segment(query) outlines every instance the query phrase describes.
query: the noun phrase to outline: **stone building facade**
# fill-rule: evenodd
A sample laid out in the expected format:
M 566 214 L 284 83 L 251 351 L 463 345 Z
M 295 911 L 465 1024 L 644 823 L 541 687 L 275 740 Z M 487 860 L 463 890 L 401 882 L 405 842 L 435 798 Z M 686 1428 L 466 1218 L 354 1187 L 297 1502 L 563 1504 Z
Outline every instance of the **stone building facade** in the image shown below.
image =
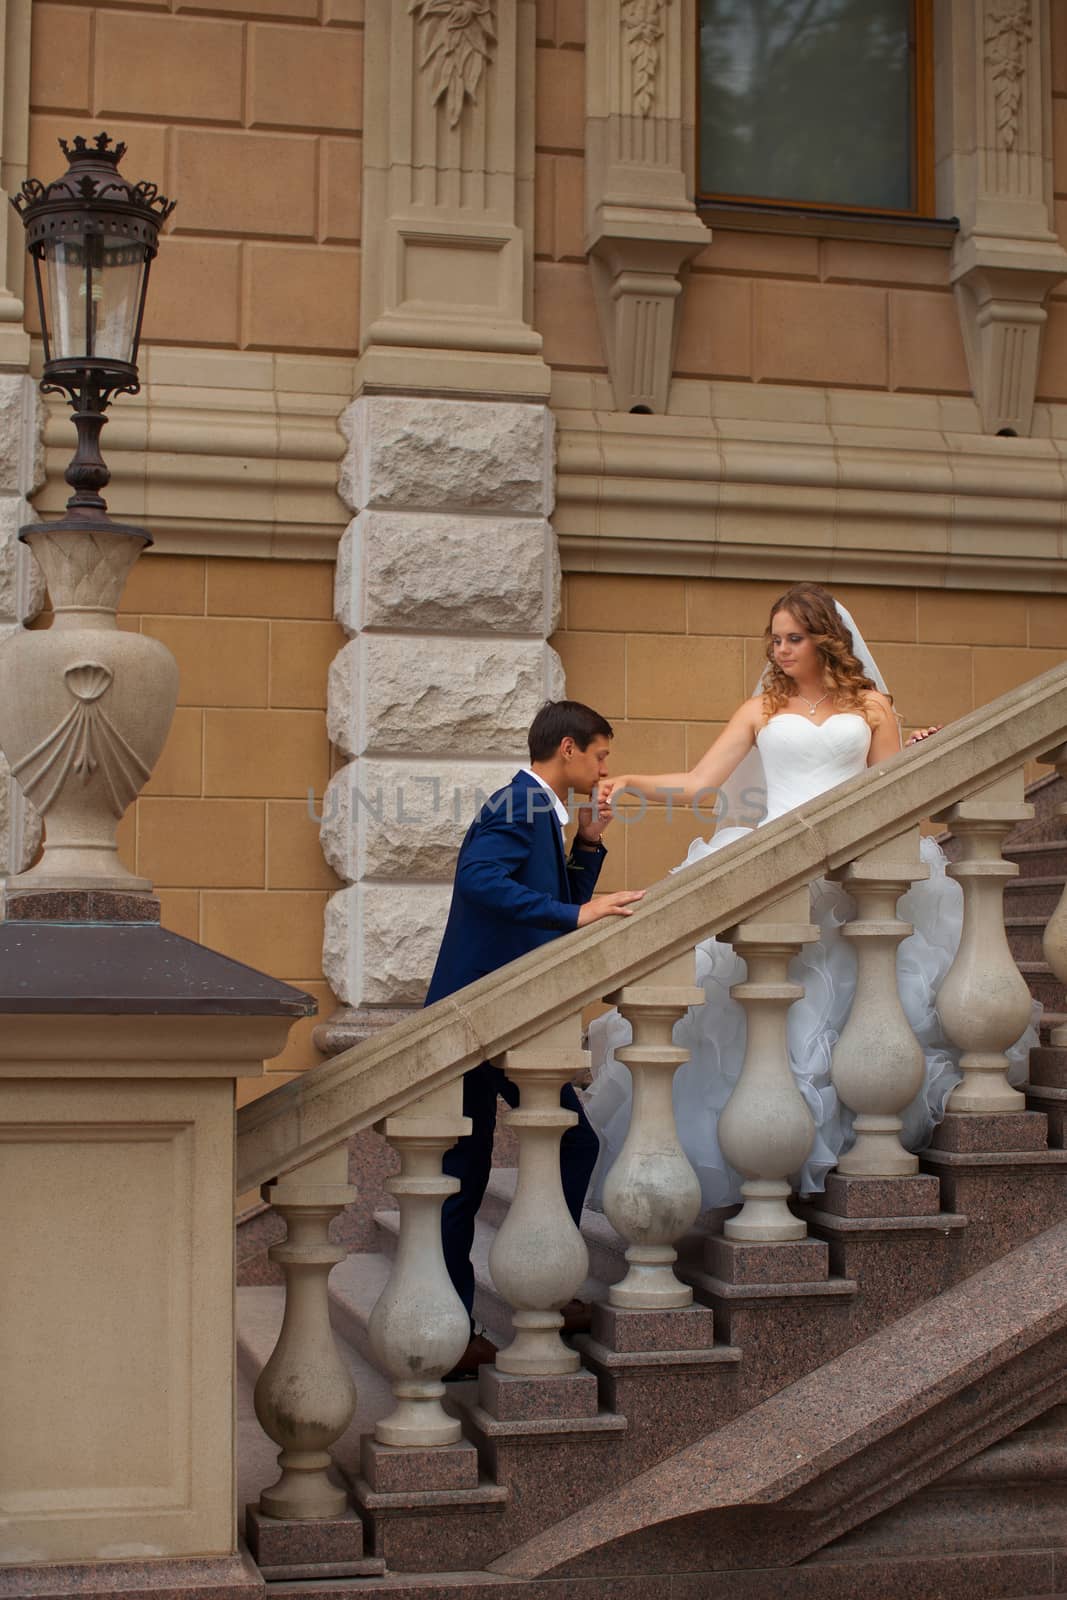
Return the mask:
M 768 601 L 800 576 L 829 582 L 861 619 L 907 724 L 955 718 L 1067 655 L 1067 14 L 1056 0 L 936 0 L 928 7 L 933 114 L 930 215 L 908 216 L 696 201 L 697 0 L 5 0 L 0 175 L 4 191 L 60 171 L 56 137 L 104 129 L 129 144 L 124 166 L 180 200 L 153 273 L 139 396 L 117 403 L 104 436 L 114 513 L 146 523 L 157 542 L 128 585 L 122 623 L 165 640 L 183 670 L 180 706 L 163 760 L 122 827 L 127 861 L 158 884 L 166 925 L 314 992 L 334 1047 L 419 1002 L 444 914 L 453 857 L 474 799 L 515 765 L 535 705 L 561 688 L 600 707 L 616 725 L 616 767 L 677 768 L 693 760 L 757 677 Z M 47 605 L 13 539 L 28 496 L 42 516 L 60 508 L 73 433 L 64 407 L 34 397 L 41 350 L 14 216 L 0 235 L 0 626 L 47 625 Z M 616 825 L 604 886 L 646 886 L 682 856 L 701 819 L 655 812 Z M 34 820 L 7 786 L 0 793 L 7 870 L 35 848 Z M 309 1022 L 270 1067 L 268 1089 L 320 1059 Z

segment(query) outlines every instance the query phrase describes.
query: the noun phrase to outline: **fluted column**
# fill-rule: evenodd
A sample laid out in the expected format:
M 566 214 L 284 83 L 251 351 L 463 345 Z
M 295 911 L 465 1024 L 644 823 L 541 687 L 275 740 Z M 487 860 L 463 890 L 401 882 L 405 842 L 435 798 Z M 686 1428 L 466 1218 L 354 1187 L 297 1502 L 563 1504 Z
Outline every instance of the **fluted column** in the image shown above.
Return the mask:
M 1042 942 L 1044 958 L 1059 981 L 1067 983 L 1067 887 L 1045 928 Z M 1053 765 L 1061 778 L 1067 777 L 1067 743 L 1047 753 L 1042 759 Z M 1060 1024 L 1051 1029 L 1050 1042 L 1052 1046 L 1062 1048 L 1067 1047 L 1067 1025 Z M 1067 805 L 1059 805 L 1055 813 L 1058 817 L 1067 818 Z
M 1031 1015 L 1031 994 L 1011 955 L 1004 926 L 1003 893 L 1005 881 L 1018 875 L 1018 866 L 1002 859 L 1002 841 L 1017 823 L 1033 817 L 1033 807 L 1024 801 L 1023 774 L 1019 771 L 938 815 L 961 842 L 962 857 L 946 870 L 961 883 L 964 897 L 964 918 L 960 948 L 938 994 L 938 1012 L 949 1039 L 964 1051 L 960 1063 L 964 1076 L 946 1104 L 950 1112 L 985 1114 L 1025 1110 L 1025 1097 L 1008 1083 L 1005 1050 L 1020 1037 Z
M 391 1276 L 370 1317 L 369 1340 L 378 1366 L 390 1375 L 398 1407 L 375 1427 L 375 1437 L 382 1445 L 430 1446 L 454 1443 L 462 1435 L 459 1421 L 442 1410 L 443 1374 L 456 1364 L 468 1341 L 468 1314 L 446 1271 L 441 1238 L 441 1209 L 444 1198 L 459 1189 L 459 1181 L 441 1173 L 442 1156 L 461 1137 L 470 1132 L 470 1119 L 462 1116 L 462 1081 L 458 1080 L 386 1119 L 380 1129 L 400 1155 L 401 1173 L 387 1181 L 386 1188 L 397 1197 L 400 1215 L 398 1248 Z
M 627 1245 L 627 1276 L 608 1291 L 611 1304 L 627 1309 L 666 1309 L 690 1305 L 693 1291 L 674 1275 L 675 1241 L 691 1226 L 700 1209 L 700 1183 L 678 1140 L 673 1103 L 673 1077 L 688 1057 L 689 1051 L 672 1043 L 672 1027 L 689 1006 L 702 1003 L 705 996 L 694 980 L 695 953 L 687 952 L 637 984 L 627 986 L 608 997 L 633 1027 L 633 1043 L 617 1052 L 617 1058 L 629 1068 L 633 1084 L 632 1112 L 628 1134 L 604 1184 L 604 1211 Z
M 922 1086 L 924 1067 L 923 1052 L 902 1008 L 896 970 L 896 947 L 913 929 L 897 917 L 897 901 L 913 881 L 928 877 L 928 869 L 920 863 L 917 828 L 860 857 L 833 875 L 857 901 L 857 916 L 842 929 L 842 936 L 855 944 L 858 980 L 850 1014 L 832 1055 L 832 1081 L 843 1104 L 855 1112 L 855 1144 L 838 1162 L 838 1171 L 849 1176 L 901 1176 L 918 1171 L 918 1159 L 900 1144 L 901 1115 Z
M 563 1084 L 588 1068 L 588 1052 L 581 1049 L 580 1015 L 547 1029 L 538 1039 L 506 1052 L 499 1063 L 520 1090 L 520 1106 L 504 1119 L 516 1131 L 519 1148 L 517 1189 L 509 1211 L 490 1250 L 489 1267 L 496 1286 L 513 1309 L 514 1341 L 497 1355 L 496 1366 L 502 1372 L 518 1375 L 554 1375 L 573 1372 L 579 1367 L 579 1356 L 560 1341 L 560 1308 L 575 1295 L 588 1273 L 588 1252 L 567 1208 L 560 1175 L 560 1137 L 578 1118 L 559 1104 Z
M 326 1477 L 332 1459 L 328 1449 L 346 1429 L 356 1408 L 356 1389 L 338 1350 L 329 1319 L 327 1280 L 331 1269 L 347 1252 L 328 1240 L 329 1223 L 357 1193 L 347 1182 L 347 1146 L 342 1145 L 286 1176 L 279 1184 L 264 1187 L 264 1198 L 286 1219 L 287 1240 L 270 1248 L 268 1256 L 282 1267 L 286 1278 L 286 1308 L 278 1344 L 255 1385 L 255 1410 L 263 1429 L 279 1446 L 280 1479 L 260 1495 L 260 1510 L 267 1516 L 296 1520 L 335 1517 L 345 1509 L 348 1497 Z
M 806 886 L 774 903 L 752 920 L 724 934 L 748 965 L 747 980 L 731 987 L 731 995 L 746 1007 L 747 1043 L 742 1073 L 718 1122 L 719 1144 L 728 1162 L 743 1174 L 741 1212 L 724 1224 L 725 1237 L 742 1241 L 771 1241 L 803 1238 L 807 1226 L 789 1210 L 790 1175 L 801 1166 L 814 1141 L 814 1124 L 790 1069 L 787 1041 L 787 1009 L 803 995 L 803 986 L 788 979 L 788 964 L 803 944 L 818 939 L 818 930 L 810 922 L 810 893 Z

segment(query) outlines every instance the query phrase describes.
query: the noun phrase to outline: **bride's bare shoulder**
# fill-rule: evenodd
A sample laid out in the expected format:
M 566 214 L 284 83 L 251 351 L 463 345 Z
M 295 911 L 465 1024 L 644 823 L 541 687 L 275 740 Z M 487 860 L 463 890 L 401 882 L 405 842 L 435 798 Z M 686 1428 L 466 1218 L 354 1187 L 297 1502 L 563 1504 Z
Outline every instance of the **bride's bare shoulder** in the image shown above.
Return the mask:
M 895 715 L 890 697 L 886 694 L 874 689 L 865 691 L 863 696 L 865 708 L 872 717 L 875 725 L 879 725 L 888 718 L 893 719 Z

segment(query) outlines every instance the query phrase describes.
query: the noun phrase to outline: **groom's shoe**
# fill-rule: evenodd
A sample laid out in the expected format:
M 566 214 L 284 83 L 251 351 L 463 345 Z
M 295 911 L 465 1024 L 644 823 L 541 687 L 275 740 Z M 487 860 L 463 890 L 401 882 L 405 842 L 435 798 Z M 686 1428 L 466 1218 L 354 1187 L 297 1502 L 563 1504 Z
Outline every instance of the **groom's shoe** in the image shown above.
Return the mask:
M 497 1352 L 497 1347 L 486 1335 L 473 1333 L 465 1350 L 456 1364 L 449 1372 L 443 1375 L 442 1382 L 463 1381 L 477 1377 L 479 1366 L 494 1362 Z
M 574 1297 L 560 1308 L 560 1313 L 563 1319 L 561 1333 L 565 1335 L 588 1332 L 591 1326 L 591 1305 Z

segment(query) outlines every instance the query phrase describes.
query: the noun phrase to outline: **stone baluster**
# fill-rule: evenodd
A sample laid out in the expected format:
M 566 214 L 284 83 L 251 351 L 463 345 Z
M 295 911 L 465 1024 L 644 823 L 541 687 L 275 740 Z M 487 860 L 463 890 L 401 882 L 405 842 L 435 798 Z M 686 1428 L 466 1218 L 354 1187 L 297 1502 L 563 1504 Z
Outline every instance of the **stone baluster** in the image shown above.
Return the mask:
M 947 1101 L 948 1112 L 990 1114 L 1025 1110 L 1025 1097 L 1007 1082 L 1005 1049 L 1020 1037 L 1031 1015 L 1031 994 L 1011 955 L 1004 926 L 1003 903 L 1004 882 L 1018 874 L 1018 866 L 1002 859 L 1001 842 L 1017 823 L 1033 817 L 1033 807 L 1025 802 L 1021 770 L 940 813 L 936 819 L 949 827 L 961 843 L 962 859 L 949 865 L 946 872 L 961 883 L 965 902 L 962 935 L 956 958 L 940 989 L 936 1006 L 949 1039 L 964 1051 L 960 1064 L 964 1077 Z
M 470 1119 L 462 1117 L 462 1083 L 459 1079 L 386 1119 L 379 1129 L 400 1155 L 401 1172 L 387 1181 L 386 1188 L 397 1197 L 399 1209 L 399 1240 L 393 1271 L 371 1315 L 368 1332 L 378 1366 L 390 1375 L 398 1407 L 375 1426 L 375 1437 L 380 1444 L 398 1446 L 434 1446 L 453 1443 L 461 1437 L 460 1422 L 443 1411 L 441 1400 L 445 1392 L 441 1377 L 459 1360 L 469 1337 L 469 1317 L 446 1271 L 441 1238 L 441 1209 L 444 1198 L 458 1189 L 459 1181 L 441 1173 L 442 1156 L 462 1136 L 470 1132 Z
M 608 997 L 633 1027 L 633 1043 L 617 1052 L 617 1058 L 629 1068 L 634 1087 L 629 1132 L 604 1184 L 604 1212 L 627 1243 L 627 1276 L 608 1291 L 611 1304 L 628 1309 L 666 1309 L 686 1306 L 692 1303 L 692 1290 L 677 1279 L 672 1266 L 676 1259 L 675 1241 L 691 1226 L 700 1209 L 700 1184 L 678 1140 L 673 1104 L 673 1079 L 678 1068 L 688 1059 L 689 1051 L 672 1043 L 672 1027 L 689 1006 L 703 1003 L 704 993 L 694 982 L 695 953 L 690 951 L 633 985 L 626 986 Z
M 356 1389 L 337 1347 L 329 1317 L 327 1281 L 331 1268 L 347 1254 L 328 1240 L 329 1223 L 357 1193 L 347 1182 L 347 1146 L 342 1145 L 262 1189 L 264 1198 L 286 1219 L 287 1239 L 269 1249 L 268 1255 L 283 1268 L 286 1280 L 286 1307 L 278 1343 L 257 1382 L 254 1396 L 256 1415 L 268 1436 L 280 1445 L 281 1478 L 260 1494 L 260 1511 L 273 1518 L 298 1520 L 334 1518 L 346 1510 L 347 1496 L 326 1476 L 332 1460 L 328 1449 L 346 1429 L 356 1408 Z
M 576 1120 L 576 1114 L 560 1107 L 562 1085 L 588 1070 L 588 1052 L 582 1049 L 580 1014 L 546 1029 L 537 1039 L 506 1052 L 499 1063 L 520 1090 L 520 1106 L 504 1118 L 516 1131 L 519 1149 L 517 1186 L 514 1199 L 491 1247 L 488 1266 L 496 1286 L 513 1309 L 514 1339 L 496 1358 L 496 1368 L 511 1375 L 560 1375 L 578 1370 L 579 1354 L 562 1344 L 560 1308 L 575 1295 L 588 1273 L 588 1252 L 566 1205 L 560 1175 L 560 1137 Z
M 815 941 L 819 932 L 810 922 L 810 893 L 806 886 L 773 903 L 751 920 L 723 934 L 747 963 L 747 979 L 731 987 L 731 994 L 746 1007 L 747 1039 L 742 1073 L 719 1119 L 719 1143 L 725 1158 L 743 1175 L 741 1212 L 723 1225 L 726 1238 L 742 1241 L 774 1241 L 804 1238 L 807 1226 L 789 1210 L 790 1175 L 800 1168 L 814 1141 L 814 1124 L 790 1068 L 786 1034 L 788 1006 L 803 995 L 803 986 L 788 979 L 788 963 L 804 943 Z
M 832 1055 L 832 1080 L 842 1103 L 855 1113 L 855 1144 L 838 1162 L 838 1171 L 847 1176 L 900 1176 L 918 1172 L 918 1158 L 900 1145 L 901 1115 L 923 1084 L 924 1056 L 901 1005 L 896 968 L 896 947 L 913 929 L 897 917 L 897 901 L 913 881 L 928 877 L 928 869 L 920 863 L 918 829 L 911 830 L 860 857 L 832 875 L 857 901 L 857 916 L 842 928 L 842 937 L 854 942 L 857 960 L 857 981 L 851 1012 Z
M 1067 890 L 1066 888 L 1044 930 L 1042 942 L 1044 959 L 1061 983 L 1067 983 Z M 1042 759 L 1053 765 L 1061 778 L 1067 777 L 1067 744 L 1063 744 L 1046 754 Z M 1050 1043 L 1055 1048 L 1067 1048 L 1067 1025 L 1061 1023 L 1051 1028 Z M 1067 818 L 1067 805 L 1060 805 L 1054 814 L 1062 818 Z

